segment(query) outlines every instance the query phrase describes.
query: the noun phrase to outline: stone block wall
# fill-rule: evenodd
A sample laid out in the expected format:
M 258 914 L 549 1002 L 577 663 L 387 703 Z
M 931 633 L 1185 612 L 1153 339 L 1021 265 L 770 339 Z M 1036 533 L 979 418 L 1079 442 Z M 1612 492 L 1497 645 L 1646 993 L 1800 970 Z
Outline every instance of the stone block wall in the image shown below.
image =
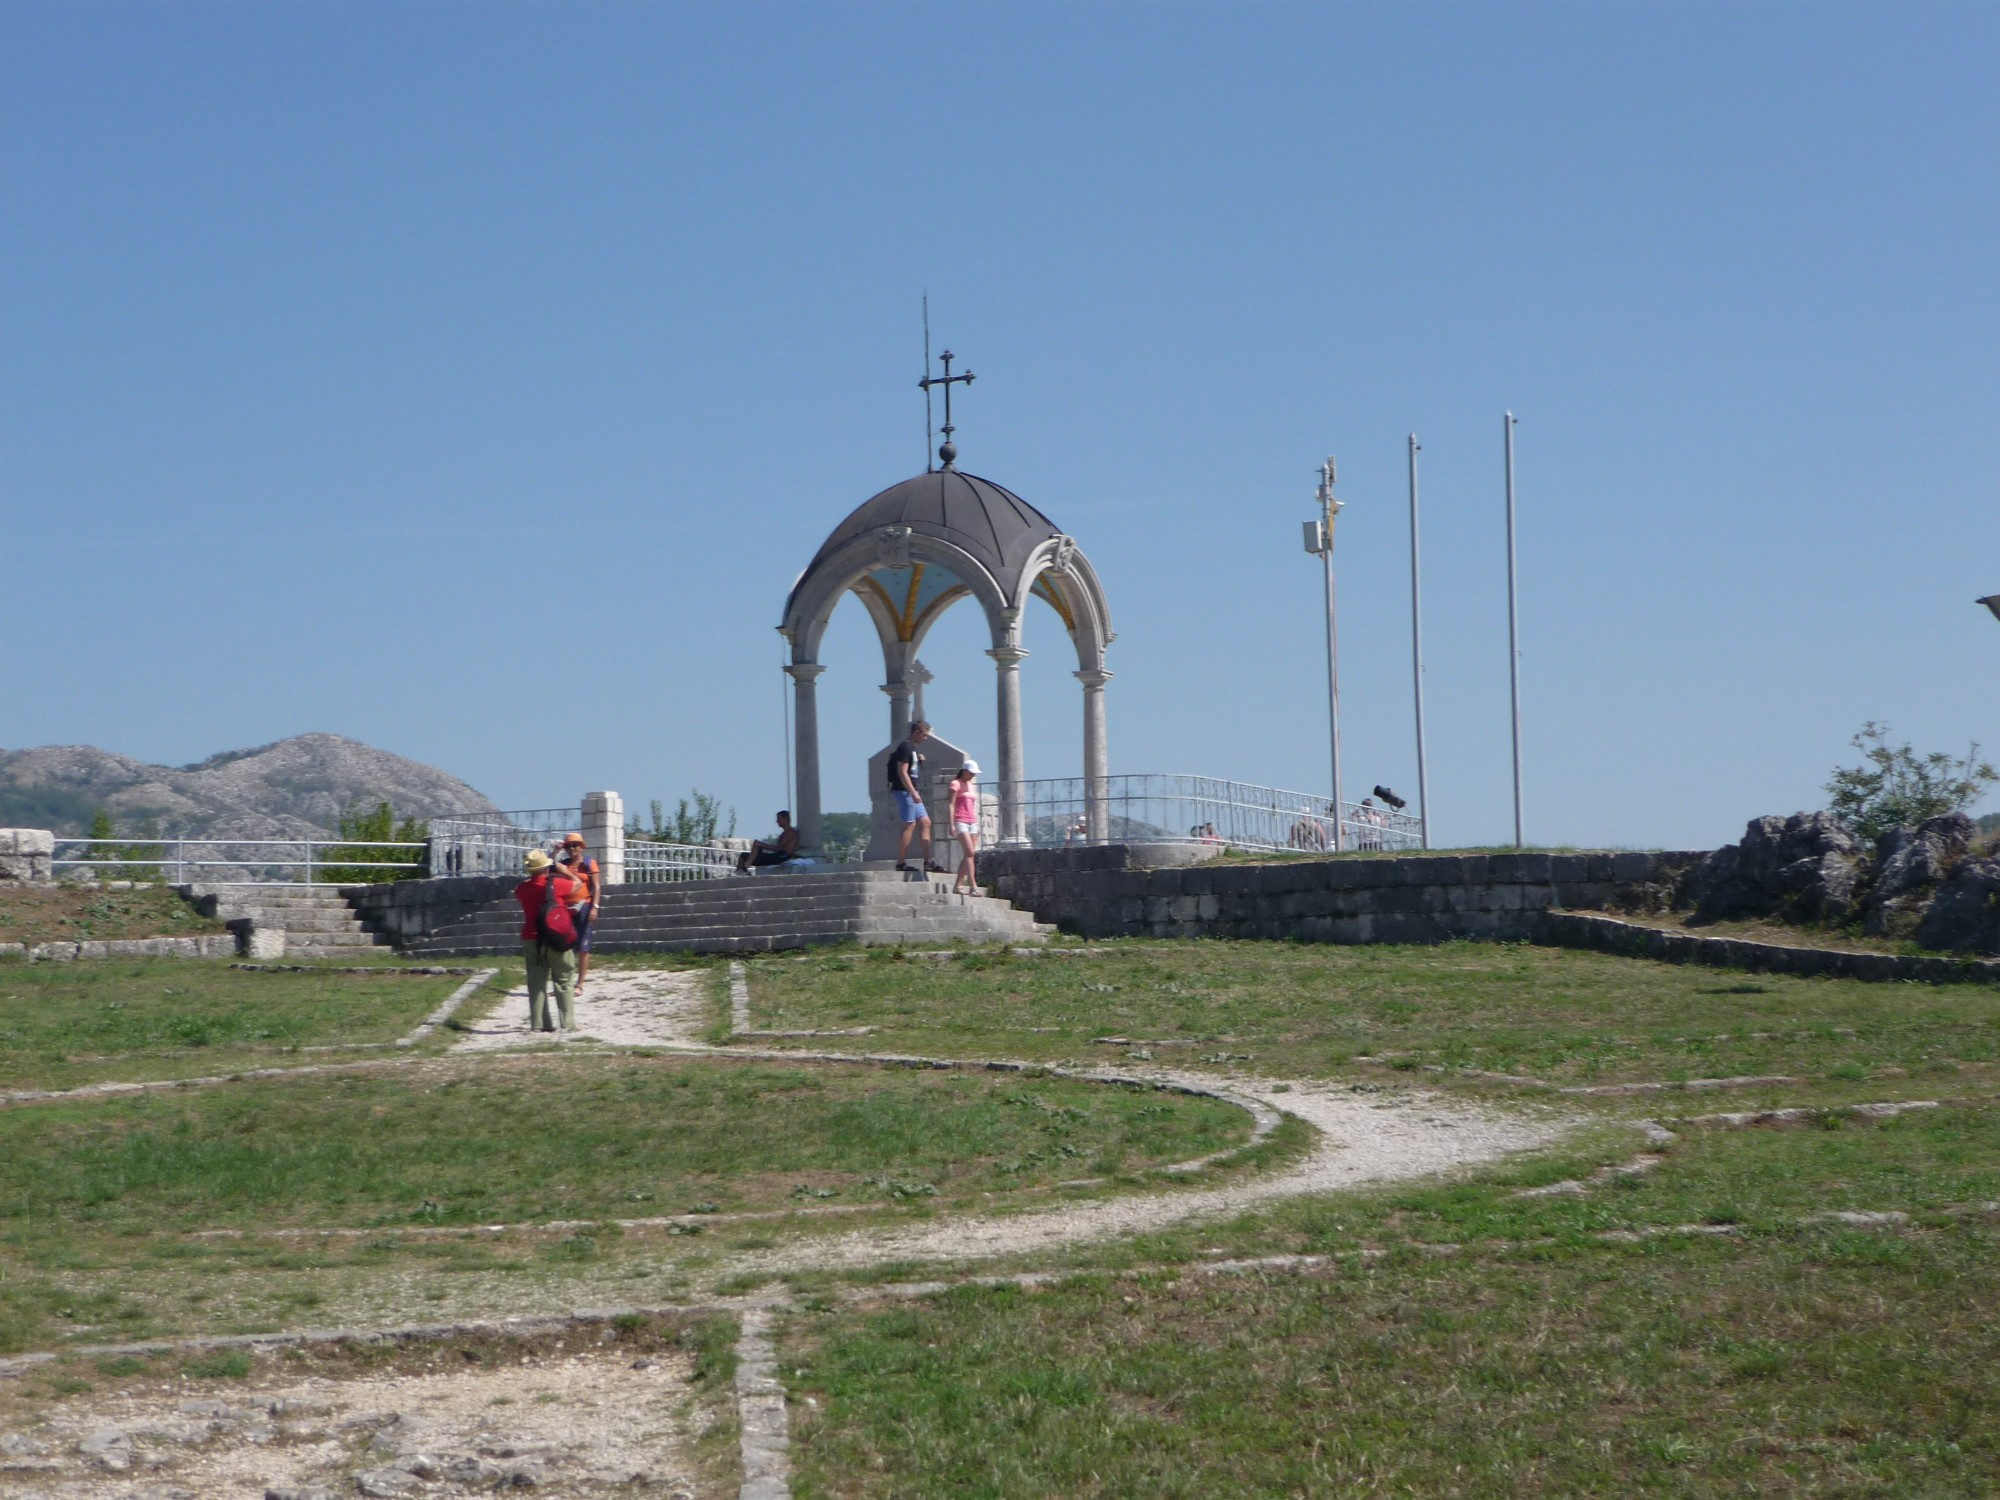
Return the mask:
M 1540 914 L 1555 908 L 1604 909 L 1668 882 L 1699 854 L 1600 853 L 1439 854 L 1141 868 L 1123 845 L 1078 849 L 981 853 L 980 873 L 997 894 L 1078 936 L 1259 938 L 1338 943 L 1424 943 L 1460 939 L 1528 942 L 1538 937 Z
M 385 935 L 400 951 L 412 940 L 510 896 L 520 877 L 509 874 L 446 877 L 342 888 L 341 893 L 366 931 Z
M 0 882 L 47 882 L 53 879 L 52 859 L 55 840 L 52 831 L 37 829 L 0 829 Z

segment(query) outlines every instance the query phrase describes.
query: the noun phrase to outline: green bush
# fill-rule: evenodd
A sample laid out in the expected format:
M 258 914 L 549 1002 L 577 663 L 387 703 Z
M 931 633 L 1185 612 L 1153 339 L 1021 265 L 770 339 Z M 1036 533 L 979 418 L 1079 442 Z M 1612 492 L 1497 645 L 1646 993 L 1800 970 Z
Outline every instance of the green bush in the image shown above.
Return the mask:
M 342 885 L 384 883 L 426 875 L 428 849 L 405 851 L 334 845 L 315 859 L 314 876 L 315 882 Z M 390 803 L 382 801 L 372 811 L 350 810 L 339 818 L 339 835 L 358 844 L 390 842 L 424 844 L 429 838 L 427 821 L 412 817 L 397 821 Z M 415 859 L 413 869 L 371 868 L 367 866 Z
M 627 839 L 685 845 L 700 846 L 719 836 L 734 836 L 737 815 L 733 808 L 728 809 L 726 829 L 721 826 L 723 808 L 718 798 L 694 789 L 690 798 L 679 799 L 675 814 L 671 818 L 664 816 L 662 801 L 654 798 L 650 804 L 650 825 L 642 824 L 635 818 L 627 825 Z
M 1893 745 L 1888 742 L 1889 726 L 1869 720 L 1850 742 L 1863 752 L 1863 766 L 1837 769 L 1825 789 L 1830 797 L 1830 808 L 1856 836 L 1872 841 L 1894 826 L 1917 826 L 1928 819 L 1967 809 L 2000 775 L 1993 766 L 1978 759 L 1978 745 L 1973 743 L 1962 760 L 1937 751 L 1920 758 L 1909 744 Z
M 134 843 L 93 845 L 89 857 L 95 860 L 114 860 L 133 866 L 130 870 L 114 869 L 100 865 L 95 867 L 99 879 L 154 879 L 166 877 L 162 862 L 166 856 L 164 844 Z M 108 840 L 116 837 L 115 824 L 107 809 L 100 806 L 94 811 L 88 837 L 94 840 Z M 157 837 L 157 825 L 149 818 L 141 826 L 139 833 L 145 837 Z

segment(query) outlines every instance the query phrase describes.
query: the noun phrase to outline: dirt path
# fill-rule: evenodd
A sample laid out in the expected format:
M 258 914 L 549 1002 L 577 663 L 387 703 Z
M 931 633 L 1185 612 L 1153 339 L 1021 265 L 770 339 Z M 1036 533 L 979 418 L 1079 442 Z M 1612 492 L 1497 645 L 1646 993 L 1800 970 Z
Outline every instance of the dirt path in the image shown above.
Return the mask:
M 0 1476 L 31 1481 L 21 1500 L 209 1500 L 213 1497 L 409 1495 L 523 1488 L 550 1497 L 591 1497 L 614 1491 L 689 1500 L 698 1492 L 686 1441 L 699 1415 L 690 1398 L 691 1356 L 663 1351 L 634 1361 L 629 1354 L 534 1356 L 420 1372 L 236 1383 L 199 1397 L 184 1383 L 159 1382 L 130 1395 L 90 1396 L 64 1401 L 36 1422 L 0 1435 Z

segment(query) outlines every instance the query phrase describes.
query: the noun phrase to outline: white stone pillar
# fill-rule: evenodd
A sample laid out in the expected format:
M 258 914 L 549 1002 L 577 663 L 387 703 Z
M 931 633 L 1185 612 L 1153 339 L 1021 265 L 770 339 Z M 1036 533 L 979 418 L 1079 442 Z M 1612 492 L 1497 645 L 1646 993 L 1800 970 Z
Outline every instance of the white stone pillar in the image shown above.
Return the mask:
M 624 884 L 625 866 L 625 818 L 621 794 L 614 791 L 584 793 L 581 805 L 581 830 L 590 856 L 597 860 L 605 885 Z
M 1110 813 L 1108 799 L 1108 750 L 1103 688 L 1114 674 L 1101 668 L 1076 671 L 1075 675 L 1083 687 L 1083 759 L 1085 786 L 1086 821 L 1090 843 L 1099 844 L 1110 842 Z
M 826 669 L 817 663 L 795 663 L 785 669 L 794 681 L 794 708 L 796 789 L 795 824 L 799 830 L 801 850 L 817 853 L 821 847 L 821 825 L 822 811 L 816 697 L 816 678 Z
M 889 716 L 890 724 L 889 743 L 893 745 L 900 742 L 907 734 L 912 712 L 912 701 L 910 683 L 900 680 L 882 684 L 880 690 L 888 696 L 890 701 Z
M 997 732 L 999 791 L 1001 802 L 1000 845 L 1017 846 L 1026 843 L 1025 810 L 1023 805 L 1024 755 L 1018 664 L 1029 654 L 1017 645 L 1006 645 L 986 652 L 997 664 Z

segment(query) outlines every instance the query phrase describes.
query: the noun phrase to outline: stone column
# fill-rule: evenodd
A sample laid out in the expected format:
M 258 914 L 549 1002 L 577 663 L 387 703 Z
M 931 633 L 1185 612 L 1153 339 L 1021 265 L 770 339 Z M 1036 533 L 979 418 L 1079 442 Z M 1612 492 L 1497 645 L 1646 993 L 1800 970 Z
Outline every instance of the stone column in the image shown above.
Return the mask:
M 997 666 L 997 732 L 1001 846 L 1018 846 L 1027 843 L 1022 783 L 1025 779 L 1019 676 L 1019 664 L 1029 653 L 1012 644 L 987 651 Z
M 799 830 L 801 851 L 819 852 L 821 845 L 821 795 L 816 697 L 816 679 L 826 669 L 817 663 L 796 663 L 784 669 L 794 680 L 794 699 L 796 805 L 793 809 L 795 824 Z
M 589 792 L 582 797 L 581 810 L 582 831 L 589 855 L 598 861 L 603 881 L 607 885 L 624 883 L 625 849 L 625 819 L 621 795 L 614 791 Z
M 1110 812 L 1108 800 L 1108 752 L 1103 688 L 1114 674 L 1101 668 L 1076 671 L 1075 675 L 1083 686 L 1083 759 L 1088 836 L 1091 843 L 1100 844 L 1110 842 Z
M 889 696 L 890 731 L 888 743 L 892 745 L 899 743 L 907 733 L 912 711 L 910 685 L 905 679 L 882 684 L 880 690 Z

